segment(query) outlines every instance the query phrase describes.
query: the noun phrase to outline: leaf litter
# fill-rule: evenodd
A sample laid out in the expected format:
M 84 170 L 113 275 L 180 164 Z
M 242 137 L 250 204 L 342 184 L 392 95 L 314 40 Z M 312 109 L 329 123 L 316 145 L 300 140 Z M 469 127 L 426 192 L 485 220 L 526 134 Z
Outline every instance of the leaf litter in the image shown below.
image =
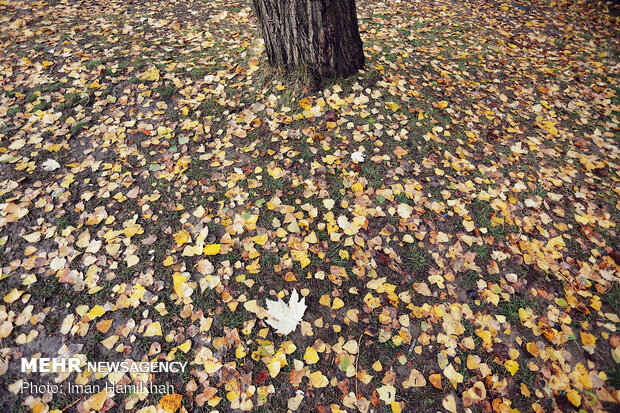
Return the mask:
M 613 411 L 618 403 L 618 264 L 618 52 L 617 19 L 605 3 L 580 1 L 526 2 L 359 2 L 358 10 L 368 66 L 357 76 L 332 81 L 317 90 L 302 77 L 287 77 L 268 67 L 251 9 L 242 2 L 75 2 L 3 1 L 0 131 L 0 316 L 2 409 L 18 411 L 193 411 L 197 409 L 337 411 Z M 80 395 L 19 392 L 23 381 L 36 379 L 18 372 L 19 358 L 64 356 L 92 360 L 187 360 L 188 374 L 54 374 L 37 378 L 41 383 L 124 384 L 172 382 L 174 394 L 100 392 Z

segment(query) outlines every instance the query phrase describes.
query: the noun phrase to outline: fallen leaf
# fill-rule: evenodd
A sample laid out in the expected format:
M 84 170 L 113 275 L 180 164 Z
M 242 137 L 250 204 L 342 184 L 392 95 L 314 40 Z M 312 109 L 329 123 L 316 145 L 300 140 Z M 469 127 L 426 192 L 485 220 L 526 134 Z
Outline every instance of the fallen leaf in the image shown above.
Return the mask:
M 278 301 L 266 300 L 266 304 L 269 317 L 266 322 L 274 328 L 275 328 L 278 333 L 286 335 L 295 330 L 297 326 L 302 320 L 307 307 L 305 304 L 305 296 L 300 301 L 297 290 L 293 290 L 287 306 L 279 297 Z

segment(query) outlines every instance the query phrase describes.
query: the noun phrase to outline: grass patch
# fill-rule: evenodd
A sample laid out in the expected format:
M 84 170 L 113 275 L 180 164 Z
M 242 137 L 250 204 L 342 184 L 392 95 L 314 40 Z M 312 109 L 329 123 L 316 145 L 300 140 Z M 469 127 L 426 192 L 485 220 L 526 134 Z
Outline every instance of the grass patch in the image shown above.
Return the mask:
M 13 105 L 7 112 L 7 116 L 13 116 L 21 111 L 21 107 L 18 105 Z
M 178 88 L 173 84 L 169 82 L 165 82 L 165 83 L 159 86 L 154 89 L 160 96 L 162 99 L 167 100 L 171 98 L 174 94 L 178 92 Z
M 77 136 L 82 130 L 87 129 L 89 125 L 87 122 L 80 121 L 76 123 L 71 127 L 70 132 L 71 136 Z
M 426 278 L 426 274 L 431 261 L 430 254 L 426 250 L 422 248 L 416 243 L 411 243 L 405 253 L 405 259 L 402 261 L 405 266 L 404 270 L 412 270 L 417 275 L 421 277 Z

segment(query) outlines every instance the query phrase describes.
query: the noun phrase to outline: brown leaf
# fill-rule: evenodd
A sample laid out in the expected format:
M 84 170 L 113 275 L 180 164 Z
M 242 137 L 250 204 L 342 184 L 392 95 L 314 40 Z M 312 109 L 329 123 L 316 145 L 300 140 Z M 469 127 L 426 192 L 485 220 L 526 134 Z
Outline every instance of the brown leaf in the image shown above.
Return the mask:
M 264 384 L 267 379 L 269 374 L 268 374 L 267 370 L 262 370 L 257 374 L 255 379 L 258 384 Z
M 620 251 L 616 250 L 612 250 L 609 254 L 609 256 L 613 259 L 616 264 L 616 265 L 620 265 Z
M 338 119 L 338 115 L 335 111 L 330 109 L 331 110 L 326 111 L 324 117 L 327 122 L 334 122 Z
M 289 382 L 294 386 L 299 386 L 299 384 L 301 384 L 302 379 L 304 376 L 304 370 L 299 370 L 296 369 L 292 370 L 289 376 Z M 258 382 L 258 377 L 257 380 Z
M 493 352 L 495 356 L 499 358 L 503 361 L 508 359 L 510 358 L 509 351 L 508 347 L 505 344 L 501 343 L 497 343 L 493 344 Z

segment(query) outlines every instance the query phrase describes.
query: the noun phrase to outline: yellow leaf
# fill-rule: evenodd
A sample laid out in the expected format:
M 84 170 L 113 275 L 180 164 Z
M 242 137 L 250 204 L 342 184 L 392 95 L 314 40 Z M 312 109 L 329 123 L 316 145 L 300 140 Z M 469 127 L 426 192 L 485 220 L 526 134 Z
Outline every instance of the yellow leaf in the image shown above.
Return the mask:
M 142 228 L 138 226 L 130 226 L 123 229 L 123 232 L 126 237 L 130 238 L 137 234 L 140 234 L 144 232 L 143 228 Z
M 474 383 L 473 387 L 469 389 L 466 391 L 466 395 L 472 400 L 476 402 L 482 401 L 482 400 L 486 399 L 486 388 L 483 382 L 479 381 L 475 383 Z
M 363 300 L 371 309 L 378 308 L 381 304 L 380 298 L 376 297 L 374 297 L 370 292 L 368 293 L 367 293 Z
M 167 413 L 173 413 L 177 411 L 181 407 L 183 395 L 174 393 L 175 394 L 167 394 L 162 397 L 159 402 L 158 406 L 162 409 Z
M 282 343 L 281 347 L 285 352 L 287 354 L 292 354 L 297 348 L 295 344 L 291 341 L 287 341 L 283 343 Z
M 269 373 L 272 378 L 274 378 L 279 374 L 281 367 L 281 363 L 279 359 L 275 357 L 273 357 L 267 365 Z
M 583 330 L 580 334 L 581 339 L 584 346 L 595 346 L 596 340 L 597 340 L 595 336 L 589 333 L 583 332 Z
M 110 350 L 111 350 L 114 345 L 119 339 L 120 338 L 116 335 L 112 335 L 105 339 L 100 342 L 103 346 Z
M 96 327 L 98 331 L 102 333 L 106 333 L 109 329 L 111 326 L 113 322 L 113 319 L 109 319 L 107 320 L 103 320 L 98 323 L 97 323 Z
M 180 254 L 183 256 L 190 256 L 199 255 L 202 253 L 202 249 L 200 245 L 193 245 L 195 246 L 190 245 L 186 245 L 183 250 L 184 251 Z
M 451 394 L 447 394 L 449 395 L 446 395 L 442 402 L 442 406 L 447 410 L 452 413 L 456 413 L 457 411 L 456 401 L 454 396 Z
M 319 371 L 315 371 L 309 375 L 310 385 L 316 388 L 321 388 L 325 387 L 329 384 L 329 380 Z
M 484 330 L 482 330 L 476 333 L 479 337 L 483 339 L 484 343 L 488 344 L 492 344 L 491 343 L 492 336 L 490 331 Z
M 457 372 L 452 364 L 449 364 L 444 370 L 443 372 L 445 377 L 456 387 L 456 383 L 462 383 L 464 378 L 463 375 Z
M 14 287 L 5 297 L 4 295 L 4 301 L 9 304 L 14 302 L 15 301 L 20 298 L 24 291 L 15 289 Z
M 358 343 L 354 340 L 349 340 L 343 347 L 344 350 L 351 354 L 357 354 L 359 349 Z
M 519 365 L 516 361 L 512 360 L 506 360 L 504 364 L 505 368 L 510 372 L 512 376 L 519 370 Z
M 520 387 L 522 395 L 523 395 L 526 397 L 530 397 L 531 392 L 525 383 L 521 383 Z
M 91 410 L 100 411 L 103 407 L 103 405 L 107 397 L 107 393 L 105 390 L 92 396 L 83 404 L 83 408 L 88 411 Z
M 177 347 L 180 350 L 184 353 L 186 353 L 190 350 L 191 346 L 191 340 L 186 340 L 185 342 Z
M 307 347 L 307 348 L 304 355 L 304 360 L 305 360 L 307 364 L 314 364 L 318 362 L 319 358 L 318 353 L 311 347 Z
M 144 333 L 145 338 L 146 337 L 151 337 L 157 335 L 162 336 L 162 334 L 161 327 L 159 322 L 154 322 L 149 325 Z
M 185 289 L 187 286 L 186 282 L 189 277 L 186 275 L 173 275 L 172 278 L 172 283 L 174 290 L 174 291 L 178 297 L 182 298 L 186 296 L 185 291 Z M 188 294 L 187 295 L 189 296 L 191 292 L 190 289 Z
M 386 403 L 386 404 L 390 404 L 394 402 L 395 400 L 396 391 L 395 387 L 394 387 L 390 385 L 385 385 L 381 387 L 376 389 L 380 399 Z
M 308 243 L 312 243 L 313 244 L 318 243 L 318 238 L 315 232 L 313 230 L 309 235 L 304 238 L 304 241 Z
M 173 235 L 174 238 L 176 243 L 180 245 L 184 244 L 188 242 L 190 238 L 190 236 L 189 232 L 184 229 L 179 231 Z
M 141 79 L 149 81 L 159 81 L 160 77 L 160 75 L 159 70 L 155 67 L 152 68 L 142 73 L 140 76 Z
M 256 243 L 259 245 L 263 246 L 267 241 L 268 239 L 268 234 L 265 233 L 265 234 L 252 237 L 251 239 Z
M 90 237 L 89 231 L 85 231 L 79 236 L 78 240 L 75 245 L 79 247 L 80 248 L 87 248 L 91 242 Z
M 208 402 L 209 406 L 214 407 L 222 400 L 222 398 L 218 396 L 213 396 Z
M 534 342 L 529 342 L 526 344 L 526 348 L 529 353 L 534 357 L 538 357 L 540 353 L 540 351 Z
M 302 99 L 299 102 L 300 106 L 305 110 L 310 110 L 312 106 L 308 98 L 307 97 Z
M 575 214 L 574 216 L 576 221 L 581 224 L 583 225 L 587 225 L 590 222 L 589 215 L 586 214 L 582 215 Z
M 32 408 L 32 413 L 43 413 L 48 411 L 48 409 L 47 405 L 43 403 L 40 399 L 35 399 L 35 400 L 30 406 L 31 410 Z
M 106 245 L 106 251 L 109 255 L 113 256 L 117 254 L 120 249 L 120 247 L 121 245 L 117 243 L 114 243 Z
M 201 204 L 192 214 L 193 215 L 197 218 L 201 219 L 202 218 L 206 215 L 206 213 L 204 208 Z
M 0 324 L 0 339 L 6 338 L 11 333 L 13 329 L 13 325 L 11 321 L 7 320 L 1 323 Z
M 468 233 L 475 229 L 475 224 L 473 221 L 469 220 L 463 220 L 463 225 Z
M 481 361 L 479 356 L 474 356 L 476 355 L 469 354 L 467 360 L 467 367 L 471 370 L 477 369 Z
M 566 393 L 566 395 L 568 399 L 575 407 L 579 407 L 581 403 L 581 397 L 578 392 L 574 389 L 573 389 Z
M 380 361 L 378 359 L 372 366 L 373 370 L 377 371 L 378 372 L 382 371 L 383 367 Z
M 365 370 L 362 370 L 358 372 L 357 377 L 362 383 L 367 384 L 372 380 L 373 376 L 368 374 L 367 373 Z
M 331 300 L 329 295 L 327 294 L 325 294 L 320 297 L 319 302 L 320 304 L 325 306 L 330 307 Z
M 546 339 L 547 338 L 550 342 L 554 342 L 559 339 L 558 338 L 558 331 L 554 329 L 548 325 L 543 323 L 539 320 L 539 327 Z
M 448 102 L 446 101 L 439 101 L 438 103 L 437 101 L 437 106 L 442 109 L 444 109 L 448 106 Z
M 547 248 L 552 248 L 554 249 L 559 250 L 563 249 L 566 245 L 561 235 L 560 235 L 549 240 L 546 245 Z
M 173 257 L 169 256 L 168 256 L 164 259 L 163 264 L 165 266 L 171 266 L 175 261 Z
M 591 172 L 592 170 L 596 169 L 596 166 L 591 160 L 584 156 L 583 156 L 581 157 L 580 158 L 580 163 L 585 167 L 587 171 Z
M 221 245 L 219 244 L 209 244 L 204 247 L 203 252 L 206 255 L 215 255 L 219 253 L 221 249 Z
M 87 316 L 92 320 L 102 315 L 106 312 L 104 308 L 100 305 L 96 305 L 85 315 Z
M 132 254 L 126 257 L 126 264 L 128 268 L 133 266 L 139 263 L 140 260 L 139 259 L 136 255 Z
M 390 109 L 394 112 L 398 110 L 400 107 L 399 105 L 393 102 L 386 102 L 385 105 L 386 108 Z
M 344 305 L 344 303 L 340 298 L 336 297 L 333 301 L 331 309 L 336 310 L 342 308 Z
M 236 350 L 236 357 L 240 359 L 244 358 L 246 355 L 247 354 L 243 346 L 244 345 L 239 344 Z

